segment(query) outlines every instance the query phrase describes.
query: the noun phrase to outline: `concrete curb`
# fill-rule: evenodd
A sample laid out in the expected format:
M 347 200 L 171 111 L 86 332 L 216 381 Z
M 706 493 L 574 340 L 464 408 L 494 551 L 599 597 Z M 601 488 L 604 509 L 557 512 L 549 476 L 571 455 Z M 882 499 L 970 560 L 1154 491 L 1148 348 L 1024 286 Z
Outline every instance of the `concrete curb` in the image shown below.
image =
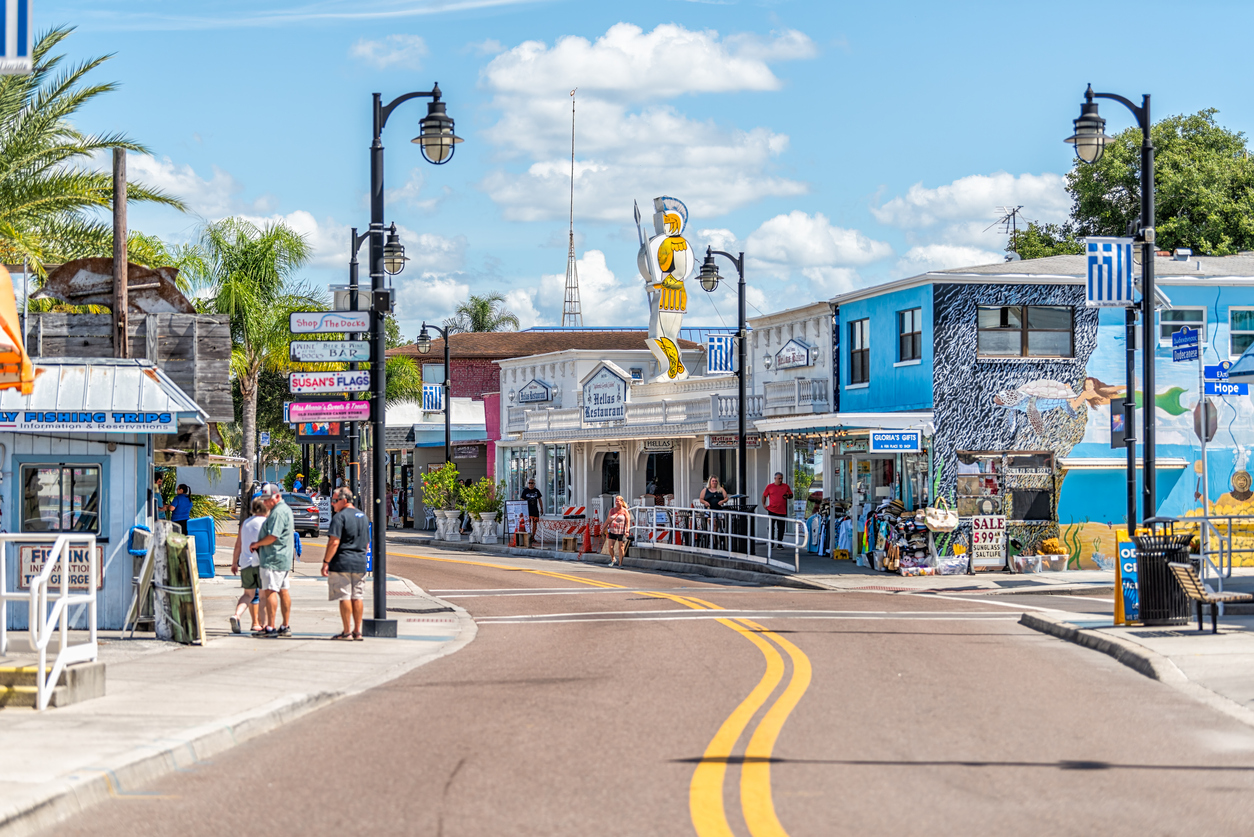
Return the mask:
M 824 585 L 803 580 L 796 576 L 719 567 L 700 564 L 674 562 L 628 556 L 625 563 L 627 567 L 688 576 L 698 575 L 766 585 L 818 590 L 832 590 Z M 598 553 L 579 558 L 580 553 L 557 550 L 524 549 L 501 544 L 473 544 L 466 542 L 431 541 L 427 539 L 396 537 L 388 541 L 403 546 L 481 553 L 538 559 L 563 561 L 593 565 L 608 565 L 608 559 Z
M 110 763 L 85 769 L 64 779 L 49 783 L 26 799 L 0 811 L 0 837 L 24 837 L 44 830 L 110 797 L 129 796 L 143 797 L 143 793 L 126 789 L 142 787 L 172 772 L 189 768 L 237 745 L 275 730 L 282 726 L 342 699 L 356 695 L 396 678 L 427 663 L 456 652 L 471 642 L 477 634 L 477 625 L 464 609 L 427 594 L 407 579 L 399 579 L 410 589 L 449 607 L 458 622 L 457 637 L 437 650 L 397 665 L 376 676 L 359 681 L 350 689 L 292 695 L 246 712 L 188 730 L 178 737 L 161 739 L 161 746 L 141 745 Z
M 1248 726 L 1254 727 L 1254 710 L 1210 690 L 1192 681 L 1166 656 L 1131 641 L 1076 626 L 1059 617 L 1044 613 L 1023 613 L 1019 623 L 1030 628 L 1108 655 L 1137 672 L 1162 683 Z

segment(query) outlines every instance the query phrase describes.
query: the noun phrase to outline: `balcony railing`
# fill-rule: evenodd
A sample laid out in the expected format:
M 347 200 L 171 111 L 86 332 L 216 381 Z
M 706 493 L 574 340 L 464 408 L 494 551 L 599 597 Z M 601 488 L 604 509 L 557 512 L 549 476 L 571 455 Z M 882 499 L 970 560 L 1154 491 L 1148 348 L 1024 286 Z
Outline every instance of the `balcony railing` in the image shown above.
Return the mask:
M 789 381 L 768 382 L 764 384 L 763 405 L 765 409 L 777 413 L 789 410 L 825 411 L 829 402 L 829 383 L 827 379 L 817 378 L 806 379 L 800 378 Z

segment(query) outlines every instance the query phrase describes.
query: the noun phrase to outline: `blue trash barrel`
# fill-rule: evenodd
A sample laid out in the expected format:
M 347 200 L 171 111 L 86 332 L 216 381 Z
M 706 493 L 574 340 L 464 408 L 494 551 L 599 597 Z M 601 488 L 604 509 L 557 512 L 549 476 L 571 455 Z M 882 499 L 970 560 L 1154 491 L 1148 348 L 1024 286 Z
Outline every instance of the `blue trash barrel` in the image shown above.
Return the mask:
M 187 535 L 195 539 L 198 570 L 198 577 L 203 578 L 215 578 L 214 556 L 216 548 L 215 520 L 207 516 L 187 520 Z

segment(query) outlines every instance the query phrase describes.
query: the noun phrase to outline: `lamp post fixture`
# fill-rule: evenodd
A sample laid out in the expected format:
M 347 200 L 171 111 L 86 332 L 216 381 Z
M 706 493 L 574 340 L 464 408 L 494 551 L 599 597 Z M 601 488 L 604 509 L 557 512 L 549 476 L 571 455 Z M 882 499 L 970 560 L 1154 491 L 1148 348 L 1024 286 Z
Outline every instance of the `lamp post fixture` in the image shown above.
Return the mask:
M 738 418 L 738 480 L 737 493 L 744 494 L 748 499 L 746 448 L 746 414 L 747 410 L 746 387 L 746 313 L 744 265 L 744 253 L 740 252 L 736 257 L 725 251 L 714 251 L 707 246 L 707 253 L 700 272 L 700 284 L 707 293 L 714 293 L 721 280 L 714 257 L 718 255 L 728 258 L 735 266 L 738 273 L 738 320 L 737 343 Z
M 360 470 L 360 425 L 358 421 L 349 422 L 349 438 L 350 454 L 348 484 L 354 498 L 354 505 L 358 508 L 362 507 L 359 488 Z M 359 265 L 357 257 L 360 249 L 369 238 L 369 233 L 358 235 L 357 228 L 352 228 L 350 235 L 350 245 L 351 256 L 349 266 L 349 309 L 357 311 L 359 302 L 359 286 L 358 275 Z M 348 335 L 349 340 L 360 340 L 361 334 L 353 333 Z M 349 367 L 355 371 L 360 369 L 360 364 L 354 361 Z
M 454 121 L 447 115 L 438 82 L 431 91 L 407 93 L 384 105 L 378 92 L 373 95 L 373 136 L 370 152 L 371 191 L 370 198 L 369 258 L 372 298 L 371 336 L 372 450 L 373 494 L 373 536 L 372 540 L 373 582 L 373 617 L 363 621 L 363 634 L 379 637 L 396 637 L 397 621 L 387 618 L 386 593 L 386 508 L 384 502 L 386 492 L 385 471 L 385 318 L 393 306 L 392 289 L 385 286 L 385 275 L 403 270 L 404 256 L 393 226 L 388 242 L 384 241 L 384 176 L 382 132 L 392 112 L 401 104 L 414 98 L 429 98 L 427 116 L 420 120 L 420 135 L 412 140 L 428 162 L 440 166 L 452 159 L 456 144 L 462 141 L 454 132 Z
M 443 403 L 445 438 L 445 464 L 452 462 L 451 449 L 451 379 L 449 330 L 435 325 L 429 325 L 424 321 L 419 335 L 416 341 L 416 345 L 418 352 L 424 355 L 430 353 L 431 339 L 427 329 L 434 329 L 442 336 L 444 347 L 444 362 Z
M 1104 98 L 1120 102 L 1132 112 L 1142 132 L 1140 179 L 1141 213 L 1135 232 L 1136 242 L 1143 247 L 1141 292 L 1143 389 L 1144 397 L 1142 438 L 1143 462 L 1142 505 L 1143 519 L 1156 517 L 1155 351 L 1159 337 L 1155 327 L 1155 234 L 1154 153 L 1151 136 L 1150 94 L 1144 94 L 1140 108 L 1128 99 L 1117 94 L 1095 93 L 1089 84 L 1079 118 L 1074 120 L 1074 134 L 1065 141 L 1074 145 L 1077 157 L 1086 164 L 1098 163 L 1110 138 L 1104 133 L 1105 119 L 1100 116 L 1095 99 Z M 1130 536 L 1136 532 L 1135 479 L 1135 373 L 1134 369 L 1135 335 L 1135 309 L 1129 306 L 1126 313 L 1127 389 L 1124 406 L 1128 477 L 1128 523 Z

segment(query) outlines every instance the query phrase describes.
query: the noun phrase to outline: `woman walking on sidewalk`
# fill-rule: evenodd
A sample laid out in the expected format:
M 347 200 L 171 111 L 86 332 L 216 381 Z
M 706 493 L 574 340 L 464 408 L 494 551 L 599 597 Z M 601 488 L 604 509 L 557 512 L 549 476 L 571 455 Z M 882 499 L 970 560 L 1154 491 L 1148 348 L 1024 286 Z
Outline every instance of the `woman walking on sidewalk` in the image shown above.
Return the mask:
M 622 567 L 626 549 L 626 538 L 631 526 L 631 517 L 625 499 L 620 495 L 615 495 L 614 507 L 607 516 L 605 530 L 609 544 L 610 566 L 615 566 L 615 555 L 617 554 L 617 566 Z

